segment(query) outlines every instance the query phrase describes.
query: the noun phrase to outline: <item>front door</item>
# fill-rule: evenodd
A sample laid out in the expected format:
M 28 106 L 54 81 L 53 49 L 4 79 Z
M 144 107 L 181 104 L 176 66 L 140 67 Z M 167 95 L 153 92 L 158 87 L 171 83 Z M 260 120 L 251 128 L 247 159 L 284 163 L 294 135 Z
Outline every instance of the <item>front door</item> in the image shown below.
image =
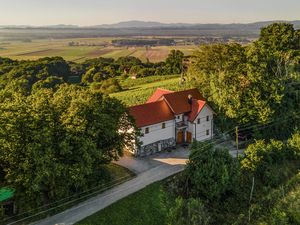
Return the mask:
M 177 144 L 181 144 L 183 141 L 183 132 L 181 129 L 179 132 L 178 130 L 177 137 Z
M 187 142 L 190 143 L 192 142 L 192 133 L 187 131 L 187 135 L 186 139 L 187 137 Z

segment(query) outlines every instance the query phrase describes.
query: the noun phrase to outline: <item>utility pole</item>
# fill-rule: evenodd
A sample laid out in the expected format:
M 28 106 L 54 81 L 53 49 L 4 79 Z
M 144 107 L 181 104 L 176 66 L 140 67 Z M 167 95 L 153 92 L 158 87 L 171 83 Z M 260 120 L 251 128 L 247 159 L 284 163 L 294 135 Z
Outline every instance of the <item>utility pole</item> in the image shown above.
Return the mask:
M 237 125 L 235 130 L 236 136 L 236 144 L 237 150 L 236 155 L 237 159 L 239 155 L 239 141 L 238 136 L 239 130 Z

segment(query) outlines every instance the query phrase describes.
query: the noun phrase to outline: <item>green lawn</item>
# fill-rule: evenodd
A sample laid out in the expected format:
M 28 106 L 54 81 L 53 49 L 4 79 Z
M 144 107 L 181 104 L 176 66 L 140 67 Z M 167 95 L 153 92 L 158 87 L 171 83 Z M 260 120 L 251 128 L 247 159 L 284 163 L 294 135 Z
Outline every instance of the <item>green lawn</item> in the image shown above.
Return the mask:
M 148 186 L 140 191 L 133 194 L 115 203 L 93 215 L 77 223 L 77 225 L 164 225 L 166 217 L 161 202 L 161 196 L 162 182 L 158 182 Z

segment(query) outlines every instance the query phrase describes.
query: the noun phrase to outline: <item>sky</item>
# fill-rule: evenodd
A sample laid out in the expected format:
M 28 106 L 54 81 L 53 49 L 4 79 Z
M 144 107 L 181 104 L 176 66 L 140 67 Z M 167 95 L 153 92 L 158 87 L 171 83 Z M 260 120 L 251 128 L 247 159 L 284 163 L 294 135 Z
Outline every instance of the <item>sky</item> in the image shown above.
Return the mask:
M 300 19 L 300 0 L 0 0 L 0 25 L 34 25 L 38 26 L 43 25 L 70 24 L 83 26 L 116 23 L 116 22 L 132 20 L 153 21 L 169 23 L 244 23 L 260 21 L 277 20 L 296 20 Z

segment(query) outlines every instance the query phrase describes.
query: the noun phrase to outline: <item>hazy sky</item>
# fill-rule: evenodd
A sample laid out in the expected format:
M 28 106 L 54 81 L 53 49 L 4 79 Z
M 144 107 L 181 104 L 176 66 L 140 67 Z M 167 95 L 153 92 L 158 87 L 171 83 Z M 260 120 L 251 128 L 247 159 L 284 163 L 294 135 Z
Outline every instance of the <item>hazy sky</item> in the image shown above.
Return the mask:
M 39 25 L 62 24 L 93 25 L 131 20 L 137 20 L 167 22 L 209 23 L 251 22 L 265 20 L 293 20 L 300 19 L 300 0 L 0 0 L 0 25 Z

